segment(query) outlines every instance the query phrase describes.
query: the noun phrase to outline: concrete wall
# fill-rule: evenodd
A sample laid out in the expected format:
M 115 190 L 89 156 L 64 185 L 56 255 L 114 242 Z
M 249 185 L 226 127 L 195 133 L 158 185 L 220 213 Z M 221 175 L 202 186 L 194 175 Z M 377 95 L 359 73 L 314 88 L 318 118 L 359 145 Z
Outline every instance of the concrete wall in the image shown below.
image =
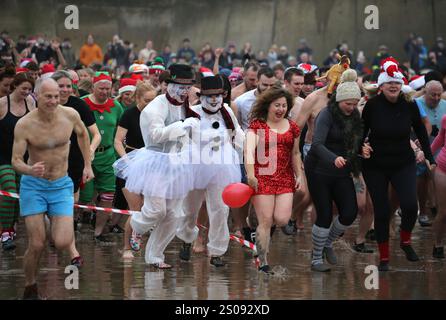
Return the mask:
M 1 0 L 0 30 L 7 29 L 12 35 L 44 33 L 50 36 L 70 37 L 76 46 L 80 46 L 88 33 L 93 33 L 100 44 L 105 45 L 115 33 L 137 44 L 140 49 L 148 38 L 152 39 L 158 49 L 169 42 L 175 50 L 185 36 L 191 38 L 193 46 L 198 50 L 207 40 L 215 47 L 223 44 L 230 40 L 235 41 L 240 49 L 244 42 L 249 41 L 253 44 L 255 51 L 268 49 L 273 42 L 286 45 L 294 55 L 300 37 L 305 37 L 316 52 L 316 61 L 320 62 L 339 41 L 346 40 L 355 52 L 359 49 L 364 50 L 368 56 L 373 55 L 378 45 L 383 43 L 388 45 L 391 51 L 398 56 L 403 56 L 403 44 L 409 32 L 414 32 L 423 36 L 429 46 L 437 34 L 446 36 L 446 0 L 251 0 L 79 0 Z M 364 26 L 365 15 L 364 8 L 371 4 L 377 5 L 380 10 L 380 30 L 367 31 Z M 65 5 L 76 4 L 80 11 L 80 30 L 65 30 L 64 23 L 66 17 L 64 13 Z

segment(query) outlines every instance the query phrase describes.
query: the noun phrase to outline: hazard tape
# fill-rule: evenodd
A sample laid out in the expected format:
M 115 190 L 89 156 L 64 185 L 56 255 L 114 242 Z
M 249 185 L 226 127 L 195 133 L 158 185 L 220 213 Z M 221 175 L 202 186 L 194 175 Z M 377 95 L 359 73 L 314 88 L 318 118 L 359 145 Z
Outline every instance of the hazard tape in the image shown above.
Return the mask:
M 230 240 L 237 242 L 246 247 L 252 250 L 255 254 L 257 253 L 256 246 L 255 244 L 246 240 L 240 238 L 232 234 L 230 234 Z M 256 267 L 259 267 L 260 263 L 260 261 L 258 257 L 255 257 L 255 261 Z M 209 229 L 205 226 L 197 222 L 197 226 L 200 228 L 205 229 Z
M 125 215 L 131 215 L 139 211 L 137 211 L 123 210 L 111 208 L 105 208 L 93 206 L 85 205 L 74 204 L 74 207 L 84 209 L 100 211 L 108 213 L 117 213 Z M 19 194 L 15 193 L 12 193 L 4 191 L 0 191 L 0 195 L 8 197 L 13 198 L 19 199 L 20 198 Z
M 123 210 L 111 208 L 106 208 L 98 207 L 94 206 L 84 205 L 75 204 L 74 207 L 84 209 L 94 210 L 98 211 L 102 211 L 108 213 L 117 213 L 125 215 L 131 215 L 139 212 L 137 211 Z
M 2 195 L 7 197 L 19 199 L 19 195 L 16 193 L 12 193 L 4 191 L 0 191 L 0 195 Z
M 241 244 L 246 247 L 250 248 L 251 250 L 256 251 L 256 247 L 253 243 L 246 240 L 240 238 L 234 235 L 230 234 L 230 239 Z M 208 227 L 205 226 L 201 224 L 200 225 L 197 221 L 197 225 L 199 228 L 206 229 L 207 231 Z
M 105 208 L 93 206 L 85 205 L 74 204 L 74 207 L 84 209 L 100 211 L 108 213 L 117 213 L 125 215 L 131 215 L 139 212 L 137 211 L 123 210 L 111 208 Z M 256 252 L 257 252 L 255 244 L 231 234 L 230 236 L 230 240 L 237 242 L 246 247 Z M 19 199 L 21 197 L 16 193 L 12 193 L 4 191 L 0 191 L 0 195 L 2 196 Z M 197 224 L 197 226 L 204 229 L 208 229 L 205 225 Z M 257 257 L 256 262 L 259 261 Z

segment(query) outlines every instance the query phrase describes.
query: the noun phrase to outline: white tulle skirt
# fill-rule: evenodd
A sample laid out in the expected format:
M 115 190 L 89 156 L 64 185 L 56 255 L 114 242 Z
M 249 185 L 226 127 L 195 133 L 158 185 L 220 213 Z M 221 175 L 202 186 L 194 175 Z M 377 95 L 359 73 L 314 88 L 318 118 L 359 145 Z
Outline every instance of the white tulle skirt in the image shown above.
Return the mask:
M 233 183 L 237 183 L 241 181 L 241 173 L 239 157 L 237 152 L 231 147 L 225 149 L 226 157 L 220 157 L 215 161 L 208 161 L 208 159 L 201 158 L 200 164 L 194 164 L 194 189 L 206 189 L 208 186 L 212 185 L 223 188 Z
M 134 193 L 143 195 L 147 197 L 157 197 L 167 199 L 180 199 L 186 197 L 189 191 L 194 190 L 195 172 L 194 168 L 189 159 L 190 149 L 180 153 L 163 153 L 143 148 L 129 153 L 126 156 L 116 161 L 113 165 L 116 176 L 126 180 L 126 189 Z
M 198 147 L 192 145 L 179 153 L 163 153 L 143 148 L 138 150 L 134 150 L 118 160 L 113 165 L 115 175 L 120 178 L 126 180 L 125 188 L 131 192 L 149 197 L 158 197 L 166 199 L 180 199 L 186 197 L 189 191 L 206 189 L 208 186 L 212 185 L 223 188 L 230 184 L 240 182 L 241 180 L 241 173 L 238 154 L 232 147 L 228 148 L 216 157 L 205 157 Z

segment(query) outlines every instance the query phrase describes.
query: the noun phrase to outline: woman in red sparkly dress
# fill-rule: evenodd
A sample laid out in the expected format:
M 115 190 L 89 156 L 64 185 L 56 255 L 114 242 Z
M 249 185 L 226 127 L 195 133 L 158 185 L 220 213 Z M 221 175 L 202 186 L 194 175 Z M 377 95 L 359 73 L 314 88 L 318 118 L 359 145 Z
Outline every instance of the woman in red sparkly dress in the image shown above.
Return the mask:
M 271 269 L 267 262 L 267 256 L 270 239 L 270 230 L 273 225 L 282 226 L 287 224 L 291 216 L 293 200 L 293 195 L 299 185 L 299 178 L 301 174 L 301 164 L 298 146 L 299 128 L 294 122 L 288 119 L 289 112 L 293 106 L 293 98 L 285 89 L 273 87 L 261 95 L 254 104 L 250 118 L 250 125 L 246 140 L 245 153 L 245 164 L 249 185 L 254 188 L 256 192 L 252 199 L 259 224 L 256 231 L 256 241 L 257 253 L 260 260 L 259 270 L 268 273 L 272 273 Z

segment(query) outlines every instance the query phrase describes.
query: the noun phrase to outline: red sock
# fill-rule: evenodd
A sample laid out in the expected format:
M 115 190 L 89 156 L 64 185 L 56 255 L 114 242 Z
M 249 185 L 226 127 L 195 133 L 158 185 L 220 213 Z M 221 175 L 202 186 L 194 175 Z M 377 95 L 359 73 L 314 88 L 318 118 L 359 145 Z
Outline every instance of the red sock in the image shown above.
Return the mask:
M 389 242 L 385 242 L 383 243 L 378 243 L 379 250 L 380 254 L 380 261 L 389 261 Z
M 411 243 L 411 232 L 407 231 L 401 230 L 400 235 L 400 241 L 401 245 L 410 245 Z

